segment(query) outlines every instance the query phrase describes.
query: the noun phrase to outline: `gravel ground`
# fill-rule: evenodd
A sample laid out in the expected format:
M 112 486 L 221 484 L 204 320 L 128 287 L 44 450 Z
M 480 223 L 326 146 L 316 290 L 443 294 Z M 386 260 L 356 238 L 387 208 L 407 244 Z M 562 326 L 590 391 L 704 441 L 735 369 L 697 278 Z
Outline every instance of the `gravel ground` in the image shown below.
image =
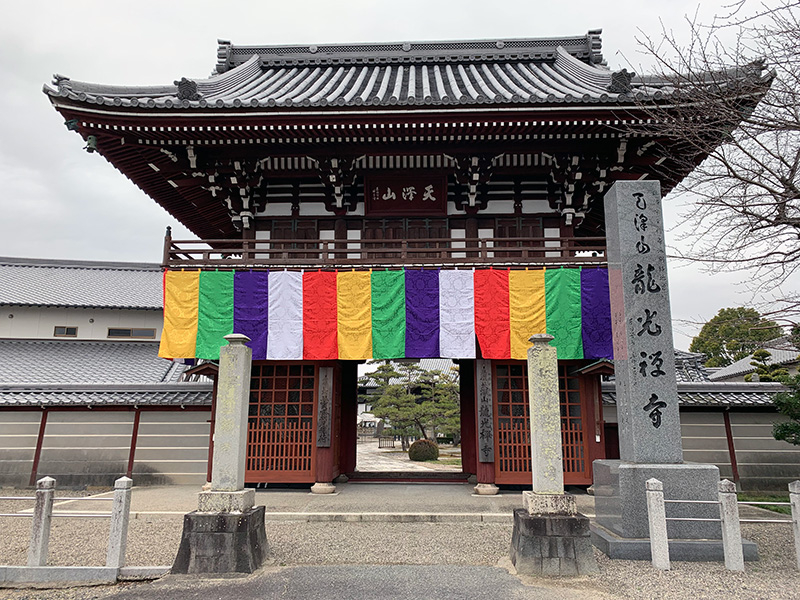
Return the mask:
M 275 566 L 357 564 L 434 564 L 506 566 L 511 534 L 511 524 L 474 523 L 452 524 L 267 522 L 271 564 Z M 787 525 L 760 525 L 742 524 L 743 535 L 758 544 L 762 561 L 747 564 L 745 573 L 733 574 L 726 571 L 721 563 L 698 563 L 674 562 L 670 572 L 659 572 L 644 561 L 613 561 L 598 553 L 600 573 L 591 577 L 551 582 L 561 588 L 596 592 L 598 597 L 624 598 L 693 599 L 732 597 L 739 599 L 800 599 L 800 577 L 795 562 L 791 527 Z M 54 519 L 51 538 L 50 565 L 99 565 L 104 564 L 108 525 L 106 520 Z M 147 515 L 131 521 L 128 548 L 128 565 L 171 565 L 180 537 L 182 520 L 179 515 Z M 148 585 L 127 583 L 118 585 L 47 590 L 0 590 L 1 599 L 89 600 L 108 597 L 131 585 Z M 0 564 L 25 564 L 30 519 L 0 517 Z M 0 502 L 0 512 L 8 512 L 11 506 Z M 522 579 L 529 585 L 535 581 Z M 87 495 L 73 492 L 74 496 Z

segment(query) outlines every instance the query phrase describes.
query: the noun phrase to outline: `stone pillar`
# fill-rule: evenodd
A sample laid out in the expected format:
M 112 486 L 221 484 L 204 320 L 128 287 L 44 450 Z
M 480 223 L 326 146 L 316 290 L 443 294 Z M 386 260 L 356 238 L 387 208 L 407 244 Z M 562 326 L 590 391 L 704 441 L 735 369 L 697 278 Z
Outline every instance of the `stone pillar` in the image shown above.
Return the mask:
M 249 398 L 252 350 L 245 344 L 251 340 L 243 334 L 232 334 L 225 337 L 229 345 L 220 348 L 220 356 L 215 413 L 215 429 L 211 489 L 198 494 L 198 511 L 185 515 L 182 540 L 172 569 L 172 573 L 209 573 L 252 572 L 261 566 L 267 552 L 263 506 L 254 507 L 255 493 L 254 489 L 243 489 L 246 460 Z
M 32 529 L 27 561 L 28 567 L 45 566 L 47 563 L 54 496 L 56 480 L 50 477 L 43 477 L 37 481 L 36 497 L 32 523 Z
M 594 542 L 611 557 L 649 559 L 648 526 L 645 490 L 647 480 L 655 478 L 663 482 L 665 498 L 716 501 L 719 472 L 715 465 L 683 462 L 680 424 L 660 188 L 658 181 L 617 181 L 604 197 L 613 335 L 617 407 L 621 460 L 599 460 L 594 462 L 596 526 L 593 530 Z M 721 540 L 721 530 L 718 521 L 668 521 L 669 538 Z M 672 558 L 676 560 L 713 560 L 722 554 L 721 541 L 712 544 L 671 542 Z M 667 509 L 668 517 L 717 518 L 712 504 L 670 504 Z
M 550 346 L 553 336 L 545 334 L 536 334 L 529 339 L 533 344 L 528 351 L 528 379 L 533 490 L 523 492 L 523 509 L 515 509 L 510 558 L 520 574 L 549 576 L 566 576 L 583 575 L 597 571 L 590 538 L 588 517 L 577 513 L 574 495 L 564 494 L 563 477 L 562 437 L 557 356 L 556 347 Z

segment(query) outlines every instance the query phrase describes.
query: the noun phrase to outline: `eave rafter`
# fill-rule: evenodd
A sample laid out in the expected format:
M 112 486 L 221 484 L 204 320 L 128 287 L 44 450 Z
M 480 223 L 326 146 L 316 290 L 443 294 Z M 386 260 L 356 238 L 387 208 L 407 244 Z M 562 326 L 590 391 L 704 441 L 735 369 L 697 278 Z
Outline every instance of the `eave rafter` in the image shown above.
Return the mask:
M 614 179 L 660 178 L 669 190 L 674 184 L 654 154 L 652 141 L 629 131 L 632 124 L 645 122 L 629 110 L 568 112 L 550 114 L 446 111 L 434 114 L 399 111 L 390 114 L 258 115 L 243 112 L 206 116 L 195 114 L 143 115 L 121 111 L 85 110 L 74 106 L 56 105 L 67 120 L 75 119 L 81 137 L 95 136 L 99 152 L 201 238 L 230 237 L 252 225 L 252 219 L 265 200 L 265 180 L 272 172 L 264 162 L 280 156 L 306 159 L 307 168 L 292 175 L 316 173 L 325 188 L 327 208 L 335 214 L 347 214 L 358 193 L 353 187 L 358 171 L 359 156 L 434 154 L 452 156 L 458 166 L 452 173 L 461 187 L 460 207 L 472 214 L 486 205 L 486 185 L 494 173 L 515 173 L 515 168 L 497 167 L 494 159 L 505 154 L 550 154 L 552 162 L 519 170 L 528 176 L 537 173 L 549 179 L 552 205 L 563 213 L 568 223 L 578 224 Z

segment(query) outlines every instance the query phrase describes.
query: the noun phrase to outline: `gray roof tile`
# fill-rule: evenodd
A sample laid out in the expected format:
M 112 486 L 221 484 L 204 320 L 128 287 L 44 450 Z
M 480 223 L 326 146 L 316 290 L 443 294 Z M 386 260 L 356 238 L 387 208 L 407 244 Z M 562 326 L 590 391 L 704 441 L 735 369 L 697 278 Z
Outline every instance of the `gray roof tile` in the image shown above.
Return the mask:
M 772 407 L 774 394 L 785 390 L 783 385 L 776 383 L 750 383 L 736 382 L 732 383 L 718 382 L 693 383 L 678 382 L 678 389 L 679 402 L 681 407 L 701 406 L 706 407 Z M 604 405 L 616 405 L 616 392 L 614 383 L 603 382 L 602 387 L 602 397 Z
M 210 405 L 212 386 L 209 382 L 180 382 L 181 375 L 187 366 L 157 357 L 158 344 L 153 342 L 107 342 L 52 340 L 0 340 L 0 407 L 25 406 L 141 405 L 145 406 Z
M 155 264 L 64 261 L 8 258 L 0 257 L 0 305 L 16 305 L 105 308 L 162 309 L 162 275 L 160 266 Z
M 63 76 L 55 76 L 54 87 L 44 86 L 45 94 L 79 102 L 111 106 L 166 109 L 376 106 L 396 106 L 567 103 L 585 104 L 630 102 L 635 91 L 637 98 L 659 99 L 672 91 L 664 82 L 633 80 L 634 91 L 627 87 L 621 93 L 613 83 L 612 72 L 601 62 L 599 31 L 572 38 L 431 42 L 400 44 L 363 44 L 304 46 L 236 46 L 221 41 L 217 74 L 207 79 L 182 80 L 171 85 L 132 87 L 109 86 L 72 80 Z
M 175 382 L 186 367 L 158 357 L 158 342 L 35 340 L 0 340 L 0 386 L 15 384 L 145 384 Z
M 182 383 L 142 386 L 54 386 L 0 387 L 0 406 L 7 407 L 38 406 L 36 407 L 72 406 L 206 406 L 211 404 L 212 388 L 210 384 Z

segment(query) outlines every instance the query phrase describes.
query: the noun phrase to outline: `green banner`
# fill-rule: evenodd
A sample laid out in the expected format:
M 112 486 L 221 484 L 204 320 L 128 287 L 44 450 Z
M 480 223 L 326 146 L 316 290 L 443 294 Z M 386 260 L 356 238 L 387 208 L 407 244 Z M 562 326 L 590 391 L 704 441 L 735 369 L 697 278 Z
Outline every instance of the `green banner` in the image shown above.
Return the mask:
M 405 335 L 406 325 L 405 302 L 405 271 L 373 271 L 371 275 L 371 283 L 373 359 L 386 359 L 401 358 L 405 356 Z
M 231 334 L 233 330 L 233 312 L 234 272 L 201 271 L 199 282 L 198 327 L 195 357 L 211 360 L 218 360 L 220 347 L 226 344 L 224 336 Z
M 546 323 L 547 333 L 555 337 L 552 343 L 557 349 L 558 360 L 583 359 L 581 295 L 581 286 L 580 269 L 559 269 L 545 269 L 545 293 Z

